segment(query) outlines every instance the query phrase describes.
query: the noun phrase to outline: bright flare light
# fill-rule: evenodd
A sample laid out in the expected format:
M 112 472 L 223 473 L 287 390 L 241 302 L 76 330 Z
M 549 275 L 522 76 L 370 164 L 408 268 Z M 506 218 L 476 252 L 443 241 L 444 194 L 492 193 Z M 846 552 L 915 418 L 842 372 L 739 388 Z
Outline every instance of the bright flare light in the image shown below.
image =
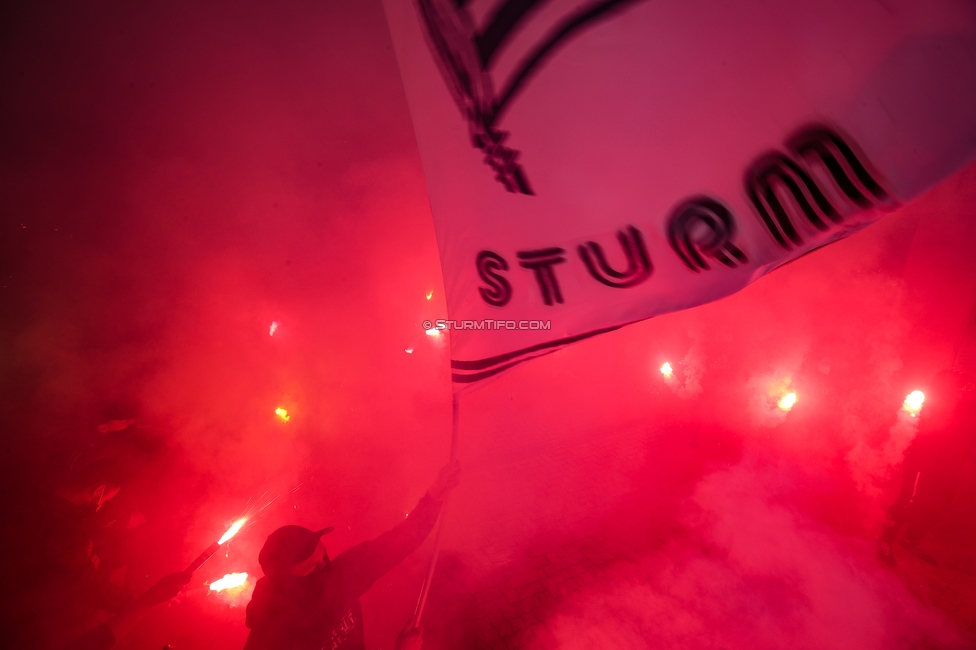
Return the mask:
M 223 578 L 216 580 L 209 585 L 210 591 L 221 591 L 240 587 L 246 583 L 248 576 L 246 572 L 242 573 L 234 573 L 226 574 Z
M 666 362 L 661 366 L 660 371 L 665 378 L 671 378 L 673 375 L 673 370 L 670 362 Z
M 903 403 L 903 409 L 909 413 L 913 418 L 918 414 L 922 407 L 925 399 L 924 393 L 918 390 L 914 390 L 905 399 Z
M 237 534 L 245 523 L 247 518 L 241 518 L 232 524 L 232 525 L 218 541 L 218 544 L 221 545 L 229 540 Z
M 425 329 L 425 333 L 429 336 L 434 337 L 436 337 L 440 335 L 440 330 L 436 328 L 431 328 L 426 330 Z
M 785 411 L 789 411 L 795 404 L 797 400 L 797 396 L 795 392 L 788 393 L 779 400 L 777 405 L 781 410 Z
M 289 421 L 290 417 L 287 410 L 278 406 L 275 410 L 275 414 L 284 422 Z
M 431 300 L 433 295 L 433 291 L 431 290 L 425 294 L 427 300 Z
M 279 325 L 277 321 L 272 321 L 269 331 L 269 336 L 273 336 Z

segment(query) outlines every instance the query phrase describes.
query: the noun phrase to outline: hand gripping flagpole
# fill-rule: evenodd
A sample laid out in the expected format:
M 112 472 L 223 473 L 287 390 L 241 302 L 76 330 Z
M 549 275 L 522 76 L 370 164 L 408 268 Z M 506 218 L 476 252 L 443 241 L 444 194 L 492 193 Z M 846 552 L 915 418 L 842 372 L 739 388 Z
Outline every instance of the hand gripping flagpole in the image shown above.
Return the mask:
M 435 539 L 433 552 L 425 579 L 412 620 L 414 629 L 418 627 L 423 613 L 437 561 L 441 544 L 442 533 L 444 529 L 450 494 L 449 492 L 445 497 L 442 505 L 439 524 Z M 457 456 L 459 433 L 459 401 L 457 393 L 452 393 L 452 432 L 450 459 L 453 463 Z

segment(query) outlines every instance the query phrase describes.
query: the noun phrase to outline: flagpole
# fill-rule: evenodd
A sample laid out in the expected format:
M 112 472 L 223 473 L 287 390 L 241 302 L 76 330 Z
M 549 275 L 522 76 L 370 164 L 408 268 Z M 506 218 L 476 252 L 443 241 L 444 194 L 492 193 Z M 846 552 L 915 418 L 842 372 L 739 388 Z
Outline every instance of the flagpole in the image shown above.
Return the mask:
M 442 534 L 444 529 L 450 493 L 448 493 L 443 502 L 432 555 L 426 575 L 412 620 L 414 629 L 418 627 L 423 613 L 440 550 Z M 457 456 L 459 435 L 459 401 L 457 393 L 452 393 L 452 433 L 450 459 L 453 463 Z

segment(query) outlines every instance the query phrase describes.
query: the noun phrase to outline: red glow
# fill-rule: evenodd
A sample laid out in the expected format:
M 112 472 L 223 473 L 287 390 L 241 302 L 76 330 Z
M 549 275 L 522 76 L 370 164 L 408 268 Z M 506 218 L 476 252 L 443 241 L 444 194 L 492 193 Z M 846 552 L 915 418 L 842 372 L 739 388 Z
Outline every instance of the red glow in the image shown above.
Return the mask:
M 50 492 L 81 472 L 94 454 L 116 460 L 127 484 L 91 523 L 118 522 L 98 534 L 99 542 L 139 540 L 120 575 L 138 592 L 215 544 L 212 535 L 233 512 L 248 519 L 195 573 L 195 599 L 144 618 L 129 644 L 200 650 L 240 650 L 248 634 L 243 610 L 261 574 L 256 560 L 268 533 L 285 524 L 339 529 L 322 540 L 332 554 L 382 535 L 425 494 L 451 447 L 451 392 L 459 391 L 458 447 L 463 481 L 445 512 L 444 544 L 424 622 L 427 648 L 483 646 L 804 648 L 961 647 L 974 626 L 976 482 L 963 472 L 951 505 L 921 543 L 940 563 L 934 570 L 896 544 L 894 570 L 873 557 L 884 514 L 898 495 L 907 446 L 933 432 L 939 394 L 929 381 L 943 364 L 968 360 L 976 276 L 976 163 L 893 215 L 781 268 L 728 298 L 602 334 L 520 364 L 472 389 L 451 383 L 451 362 L 482 358 L 452 347 L 448 331 L 424 339 L 424 319 L 470 317 L 447 294 L 434 305 L 442 265 L 423 173 L 383 5 L 415 18 L 417 3 L 312 3 L 270 11 L 258 4 L 150 3 L 134 11 L 108 11 L 94 3 L 18 3 L 4 47 L 17 68 L 5 76 L 3 172 L 10 222 L 0 237 L 6 428 L 4 478 L 18 487 L 5 519 L 16 534 L 22 567 L 52 567 L 88 533 L 47 541 L 49 508 L 62 518 L 64 503 Z M 533 201 L 559 207 L 585 182 L 605 200 L 607 228 L 589 232 L 563 221 L 566 242 L 594 241 L 617 271 L 628 265 L 614 229 L 631 223 L 642 232 L 655 275 L 631 289 L 592 287 L 624 301 L 676 278 L 689 286 L 746 273 L 706 255 L 711 270 L 688 271 L 656 224 L 679 198 L 714 189 L 693 183 L 658 196 L 652 174 L 623 166 L 608 146 L 604 174 L 575 178 L 539 176 L 553 156 L 584 156 L 569 137 L 615 130 L 608 92 L 619 87 L 640 100 L 629 69 L 568 68 L 551 55 L 514 99 L 501 123 L 539 196 L 515 196 L 494 181 L 453 105 L 442 126 L 504 220 L 518 219 Z M 809 88 L 787 77 L 764 89 L 769 111 L 751 116 L 726 103 L 727 87 L 707 88 L 714 102 L 692 101 L 697 79 L 676 65 L 694 60 L 705 71 L 747 65 L 764 54 L 731 28 L 722 42 L 696 41 L 693 21 L 675 21 L 682 3 L 634 3 L 559 40 L 561 49 L 615 47 L 614 31 L 640 12 L 661 12 L 662 33 L 648 35 L 646 48 L 674 53 L 672 98 L 689 106 L 679 125 L 644 116 L 647 133 L 676 134 L 648 154 L 652 171 L 681 164 L 692 174 L 727 173 L 734 244 L 763 226 L 744 190 L 744 164 L 769 150 L 810 169 L 852 231 L 848 200 L 816 150 L 801 159 L 785 139 L 753 140 L 754 124 Z M 972 55 L 971 12 L 895 2 L 893 12 L 917 12 L 930 37 L 905 41 L 867 77 L 845 79 L 858 101 L 826 98 L 811 120 L 845 111 L 865 120 L 885 88 L 900 88 L 926 106 L 927 89 L 899 86 L 901 66 Z M 534 249 L 536 241 L 498 242 L 489 237 L 469 252 L 499 248 L 515 292 L 498 317 L 550 319 L 554 335 L 564 326 L 559 313 L 591 298 L 572 293 L 569 273 L 587 273 L 574 247 L 552 268 L 567 303 L 545 306 L 533 271 L 518 265 L 516 251 Z M 437 531 L 364 597 L 371 645 L 388 648 L 414 608 Z M 497 85 L 575 8 L 598 3 L 537 2 L 484 70 L 475 57 L 470 68 Z M 87 610 L 72 572 L 45 571 L 14 585 L 7 600 L 24 623 Z M 791 3 L 709 3 L 702 21 L 767 20 L 770 36 L 792 27 Z M 473 39 L 507 2 L 427 2 L 444 18 L 462 6 L 475 20 L 448 26 L 449 49 L 466 58 Z M 866 1 L 841 50 L 813 49 L 803 65 L 827 75 L 829 60 L 861 55 L 861 31 L 893 19 Z M 552 123 L 541 130 L 519 128 L 528 100 L 564 78 L 579 82 L 573 104 L 552 103 Z M 740 158 L 718 158 L 707 128 L 683 144 L 677 133 L 725 112 L 741 127 L 728 134 Z M 816 230 L 781 177 L 770 185 L 801 237 Z M 630 178 L 646 181 L 644 212 L 624 209 Z M 449 91 L 425 48 L 415 63 L 429 72 L 432 95 Z M 581 122 L 574 103 L 606 104 L 608 122 Z M 893 162 L 889 172 L 933 163 L 922 141 L 913 157 Z M 897 402 L 924 385 L 926 419 Z M 810 24 L 847 3 L 807 3 Z M 863 194 L 870 197 L 838 150 L 829 150 Z M 765 259 L 772 238 L 760 249 L 740 248 L 750 260 Z M 946 66 L 931 82 L 958 88 Z M 221 580 L 246 570 L 242 585 L 222 588 Z M 777 405 L 795 390 L 797 414 Z M 955 15 L 957 29 L 940 30 L 941 15 Z M 484 331 L 517 342 L 520 332 Z

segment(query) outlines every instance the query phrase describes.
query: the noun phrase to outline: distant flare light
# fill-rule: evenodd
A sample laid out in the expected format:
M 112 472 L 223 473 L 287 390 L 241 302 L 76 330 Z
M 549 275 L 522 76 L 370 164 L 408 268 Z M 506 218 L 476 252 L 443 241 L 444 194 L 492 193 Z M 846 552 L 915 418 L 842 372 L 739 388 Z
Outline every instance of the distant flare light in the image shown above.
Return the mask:
M 243 586 L 247 581 L 248 575 L 245 571 L 244 573 L 233 573 L 227 574 L 223 577 L 210 583 L 209 587 L 210 591 L 220 591 L 237 588 Z
M 277 321 L 272 321 L 269 331 L 269 336 L 273 336 L 279 325 Z
M 667 379 L 671 378 L 673 375 L 673 369 L 670 362 L 665 362 L 660 369 L 661 374 Z
M 797 400 L 797 396 L 795 392 L 790 392 L 785 395 L 778 401 L 777 405 L 781 410 L 785 411 L 789 411 L 795 404 Z
M 218 541 L 218 545 L 222 545 L 237 534 L 246 522 L 246 518 L 241 518 L 233 523 L 232 525 Z
M 436 337 L 440 336 L 440 330 L 436 328 L 432 328 L 425 330 L 425 332 L 428 336 L 434 337 Z
M 909 413 L 913 418 L 921 411 L 925 398 L 923 391 L 915 390 L 910 393 L 905 399 L 903 403 L 903 409 Z
M 290 417 L 287 410 L 281 407 L 277 407 L 275 410 L 275 414 L 284 422 L 289 421 Z
M 427 300 L 431 300 L 433 295 L 433 291 L 431 290 L 429 290 L 425 295 L 425 296 Z

